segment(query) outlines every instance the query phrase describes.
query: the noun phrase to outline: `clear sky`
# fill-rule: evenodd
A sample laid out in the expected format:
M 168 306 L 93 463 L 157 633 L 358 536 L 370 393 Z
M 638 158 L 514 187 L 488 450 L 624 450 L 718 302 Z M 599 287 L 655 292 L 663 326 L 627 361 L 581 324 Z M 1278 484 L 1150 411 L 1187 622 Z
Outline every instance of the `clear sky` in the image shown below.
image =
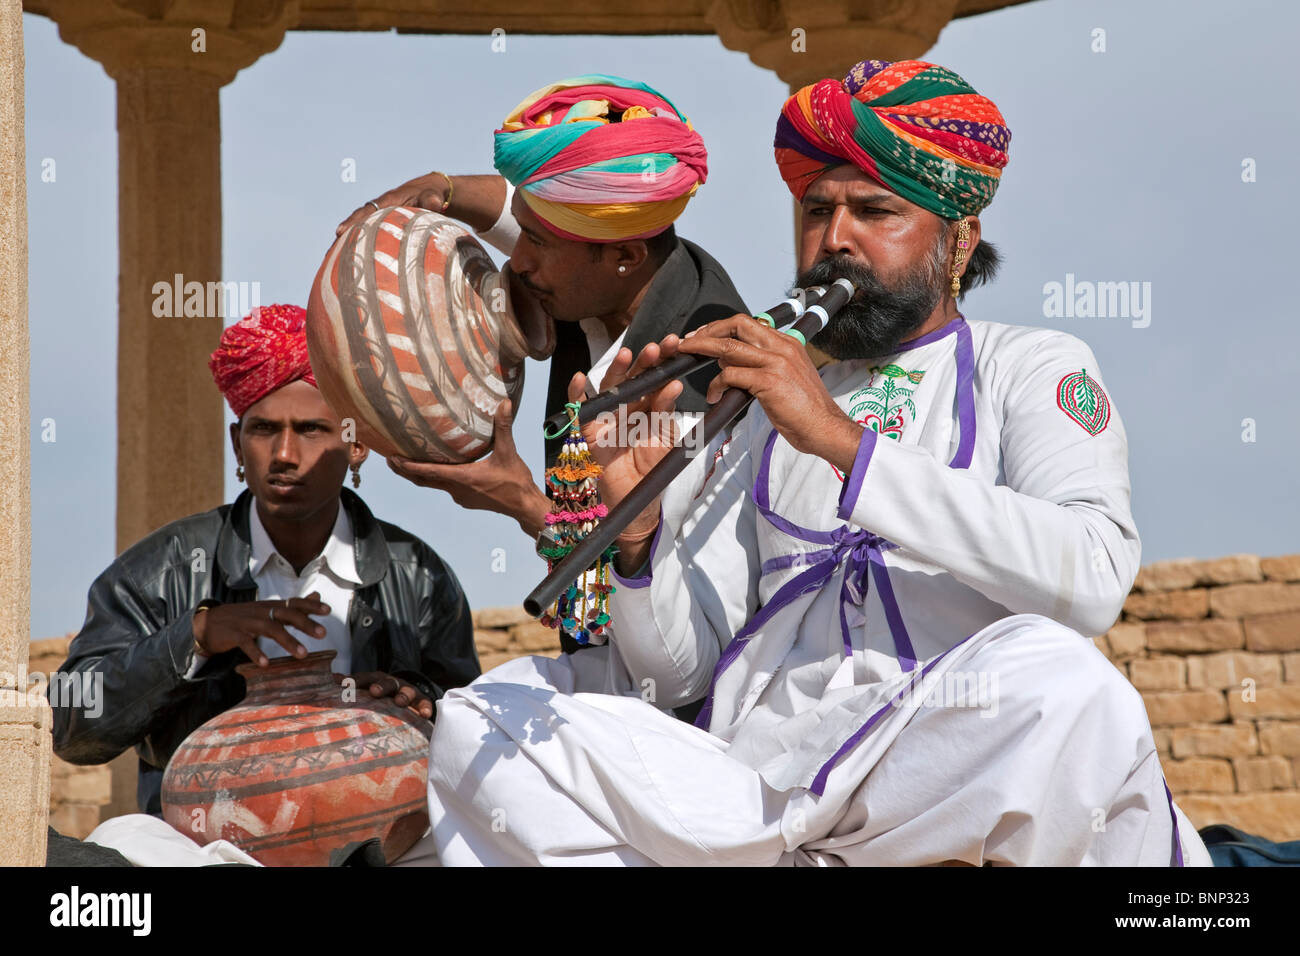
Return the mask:
M 1143 543 L 1142 561 L 1248 552 L 1268 555 L 1300 552 L 1298 379 L 1295 234 L 1300 202 L 1293 166 L 1300 141 L 1293 53 L 1300 8 L 1282 2 L 1037 2 L 950 24 L 926 58 L 952 68 L 999 105 L 1013 133 L 1009 166 L 982 223 L 1006 260 L 998 282 L 967 297 L 962 309 L 969 318 L 1064 329 L 1088 341 L 1129 439 L 1134 512 Z M 492 52 L 491 38 L 295 32 L 221 91 L 224 280 L 260 283 L 261 301 L 302 303 L 339 220 L 357 205 L 406 179 L 435 168 L 457 173 L 491 171 L 491 130 L 531 90 L 565 76 L 601 71 L 645 80 L 688 113 L 709 147 L 709 177 L 677 227 L 723 262 L 753 310 L 772 305 L 793 276 L 792 203 L 772 163 L 771 138 L 785 84 L 711 37 L 534 37 L 510 34 L 505 51 Z M 115 91 L 103 68 L 60 40 L 50 20 L 25 14 L 27 159 L 30 250 L 33 638 L 79 630 L 89 583 L 114 557 L 117 268 Z M 515 523 L 493 514 L 462 511 L 443 493 L 408 485 L 372 455 L 359 490 L 374 512 L 424 538 L 455 568 L 474 607 L 518 604 L 546 571 Z M 532 364 L 515 437 L 527 461 L 540 474 L 545 365 Z M 1053 310 L 1052 282 L 1064 292 L 1099 282 L 1130 284 L 1128 310 Z M 227 501 L 239 493 L 225 434 Z M 55 182 L 40 178 L 46 158 L 55 159 Z M 56 441 L 41 441 L 44 420 L 54 420 Z M 340 176 L 346 160 L 356 162 L 356 183 Z M 167 461 L 140 461 L 139 468 L 167 468 Z

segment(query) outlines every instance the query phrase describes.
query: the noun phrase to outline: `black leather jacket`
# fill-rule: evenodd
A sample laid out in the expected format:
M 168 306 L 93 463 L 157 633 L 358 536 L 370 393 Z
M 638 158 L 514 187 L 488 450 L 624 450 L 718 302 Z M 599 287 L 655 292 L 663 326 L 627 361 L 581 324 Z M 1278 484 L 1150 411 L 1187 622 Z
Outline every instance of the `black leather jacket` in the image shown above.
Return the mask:
M 59 757 L 76 764 L 103 764 L 134 745 L 141 759 L 137 799 L 143 812 L 159 814 L 162 771 L 179 744 L 198 726 L 242 700 L 246 684 L 233 668 L 249 659 L 239 648 L 210 658 L 191 680 L 184 677 L 193 662 L 192 614 L 200 602 L 238 603 L 256 599 L 256 584 L 250 573 L 249 509 L 254 499 L 247 489 L 231 504 L 169 523 L 123 552 L 90 587 L 86 620 L 59 672 L 91 672 L 102 675 L 102 700 L 83 700 L 83 708 L 54 700 L 54 748 Z M 436 699 L 447 688 L 467 684 L 480 674 L 469 607 L 455 575 L 428 545 L 400 528 L 376 519 L 355 492 L 341 487 L 341 501 L 352 522 L 359 585 L 354 593 L 349 612 L 353 672 L 379 670 L 401 677 Z

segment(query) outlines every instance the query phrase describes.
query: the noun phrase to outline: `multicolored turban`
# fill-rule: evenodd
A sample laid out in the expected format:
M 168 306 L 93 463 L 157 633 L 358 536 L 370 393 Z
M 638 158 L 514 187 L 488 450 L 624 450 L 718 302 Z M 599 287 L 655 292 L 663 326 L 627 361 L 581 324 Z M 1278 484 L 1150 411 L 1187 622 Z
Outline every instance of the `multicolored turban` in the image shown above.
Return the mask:
M 856 166 L 887 189 L 940 216 L 951 219 L 977 214 L 993 199 L 1007 156 L 1010 133 L 998 108 L 949 69 L 917 60 L 890 62 L 866 60 L 853 67 L 842 82 L 826 79 L 801 89 L 787 100 L 778 119 L 774 143 L 776 160 L 783 177 L 798 201 L 802 199 L 812 182 L 832 167 L 848 163 Z
M 255 309 L 246 317 L 223 331 L 218 348 L 210 355 L 209 366 L 217 386 L 227 400 L 237 418 L 241 418 L 247 409 L 271 392 L 299 379 L 316 386 L 309 359 L 305 329 L 306 310 L 297 306 L 278 304 Z
M 494 158 L 496 169 L 520 191 L 525 202 L 553 233 L 570 240 L 605 242 L 653 236 L 667 229 L 681 213 L 707 175 L 707 153 L 702 138 L 671 102 L 646 84 L 607 75 L 588 75 L 556 82 L 533 93 L 511 112 L 495 135 Z

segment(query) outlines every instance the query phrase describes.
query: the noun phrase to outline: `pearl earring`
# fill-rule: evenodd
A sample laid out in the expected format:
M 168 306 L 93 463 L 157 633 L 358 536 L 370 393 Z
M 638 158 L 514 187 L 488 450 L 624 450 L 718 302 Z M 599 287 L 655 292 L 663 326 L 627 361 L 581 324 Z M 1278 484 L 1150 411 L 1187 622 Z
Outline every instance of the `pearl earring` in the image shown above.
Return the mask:
M 621 264 L 618 268 L 619 273 L 621 274 L 626 272 L 626 266 L 622 265 Z

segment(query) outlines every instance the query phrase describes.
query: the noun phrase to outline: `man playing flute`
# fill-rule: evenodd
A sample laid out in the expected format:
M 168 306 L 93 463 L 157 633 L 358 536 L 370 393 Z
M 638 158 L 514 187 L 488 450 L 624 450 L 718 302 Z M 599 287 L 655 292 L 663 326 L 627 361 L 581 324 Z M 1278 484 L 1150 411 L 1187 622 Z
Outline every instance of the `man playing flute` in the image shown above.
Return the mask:
M 1115 621 L 1139 567 L 1140 543 L 1130 511 L 1126 436 L 1090 349 L 1073 335 L 964 318 L 956 306 L 962 287 L 988 277 L 996 259 L 981 249 L 979 214 L 994 196 L 1010 137 L 998 108 L 951 71 L 928 63 L 863 61 L 842 81 L 820 80 L 786 101 L 776 126 L 776 163 L 802 208 L 799 286 L 849 277 L 861 292 L 814 341 L 839 361 L 817 372 L 800 343 L 741 314 L 615 360 L 606 387 L 681 351 L 720 360 L 708 399 L 734 386 L 755 396 L 748 414 L 712 443 L 621 535 L 612 611 L 617 627 L 607 646 L 567 660 L 517 659 L 442 698 L 432 744 L 429 797 L 435 838 L 443 863 L 1142 865 L 1209 863 L 1203 844 L 1168 794 L 1141 696 L 1089 641 Z M 595 423 L 587 441 L 602 462 L 605 503 L 616 505 L 665 453 L 672 435 L 621 448 L 602 447 Z M 695 727 L 660 710 L 704 698 Z M 669 408 L 680 386 L 670 384 L 635 407 Z

